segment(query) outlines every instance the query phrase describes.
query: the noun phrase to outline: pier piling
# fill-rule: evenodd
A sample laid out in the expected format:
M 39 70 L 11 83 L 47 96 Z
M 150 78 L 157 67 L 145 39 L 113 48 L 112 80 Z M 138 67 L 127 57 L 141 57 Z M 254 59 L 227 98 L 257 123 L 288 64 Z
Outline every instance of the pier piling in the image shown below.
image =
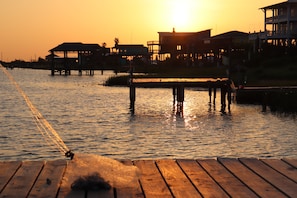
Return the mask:
M 225 112 L 226 104 L 226 95 L 228 91 L 228 108 L 230 111 L 231 97 L 231 91 L 229 94 L 228 84 L 228 78 L 133 78 L 133 73 L 131 69 L 130 74 L 130 108 L 132 113 L 134 113 L 136 97 L 135 92 L 136 87 L 150 87 L 148 88 L 157 87 L 172 88 L 173 102 L 174 108 L 177 101 L 176 108 L 176 114 L 182 115 L 183 111 L 183 107 L 185 87 L 196 87 L 209 88 L 210 104 L 211 102 L 212 90 L 213 88 L 213 103 L 215 106 L 216 92 L 216 88 L 221 88 L 221 93 L 222 112 Z
M 130 86 L 130 107 L 131 113 L 135 114 L 134 113 L 135 109 L 136 92 L 135 86 L 131 85 Z

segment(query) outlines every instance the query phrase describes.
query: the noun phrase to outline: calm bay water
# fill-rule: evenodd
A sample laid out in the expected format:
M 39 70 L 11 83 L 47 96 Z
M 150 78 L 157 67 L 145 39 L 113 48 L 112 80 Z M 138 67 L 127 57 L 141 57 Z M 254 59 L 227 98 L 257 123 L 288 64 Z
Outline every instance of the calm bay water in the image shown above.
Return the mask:
M 297 129 L 296 115 L 279 115 L 268 112 L 263 113 L 260 106 L 240 105 L 234 103 L 231 107 L 231 112 L 223 116 L 220 112 L 220 103 L 218 94 L 216 106 L 208 104 L 208 92 L 189 89 L 185 91 L 184 113 L 183 117 L 176 116 L 172 100 L 172 89 L 149 89 L 137 88 L 136 93 L 136 108 L 134 117 L 129 112 L 129 89 L 125 87 L 106 87 L 101 84 L 114 73 L 106 71 L 103 76 L 98 70 L 94 76 L 77 76 L 75 71 L 72 76 L 50 76 L 50 71 L 22 69 L 8 70 L 35 106 L 59 134 L 69 148 L 75 153 L 91 153 L 119 159 L 160 159 L 168 158 L 172 159 L 181 158 L 193 159 L 197 158 L 236 157 L 277 158 L 288 157 L 297 158 Z M 54 147 L 49 145 L 37 128 L 30 112 L 24 100 L 2 71 L 0 71 L 0 160 L 38 160 L 63 158 L 62 154 Z

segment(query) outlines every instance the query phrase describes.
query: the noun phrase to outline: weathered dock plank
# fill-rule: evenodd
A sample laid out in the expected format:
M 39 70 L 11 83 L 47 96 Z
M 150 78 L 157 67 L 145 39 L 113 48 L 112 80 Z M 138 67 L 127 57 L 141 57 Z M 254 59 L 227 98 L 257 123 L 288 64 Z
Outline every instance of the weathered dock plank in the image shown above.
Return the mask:
M 268 183 L 262 178 L 257 175 L 252 171 L 249 169 L 236 159 L 221 159 L 220 157 L 219 162 L 220 162 L 231 172 L 246 185 L 250 188 L 258 195 L 261 197 L 268 197 L 266 198 L 275 197 L 287 197 L 270 184 Z
M 80 174 L 79 171 L 81 170 L 76 170 L 78 171 L 74 173 L 70 170 L 73 170 L 73 163 L 67 163 L 66 170 L 63 178 L 62 181 L 59 192 L 57 197 L 60 198 L 84 198 L 86 193 L 84 190 L 73 190 L 71 189 L 71 185 L 79 175 Z
M 151 160 L 141 160 L 139 161 L 135 161 L 134 163 L 139 169 L 142 174 L 141 175 L 140 181 L 146 198 L 162 197 L 167 198 L 172 197 L 171 193 L 157 167 L 155 161 Z
M 294 182 L 270 167 L 262 162 L 262 161 L 255 159 L 240 159 L 241 163 L 242 162 L 251 169 L 281 191 L 285 194 L 290 197 L 296 197 L 297 193 L 297 183 Z
M 15 173 L 21 165 L 21 161 L 11 161 L 7 162 L 0 162 L 0 193 L 2 192 L 4 188 Z
M 205 171 L 196 161 L 192 160 L 178 160 L 178 163 L 183 170 L 187 176 L 199 191 L 203 197 L 217 197 L 217 198 L 221 197 L 221 198 L 225 197 L 229 197 L 226 193 Z
M 284 161 L 292 166 L 292 167 L 297 168 L 297 159 L 290 159 L 284 158 L 286 159 L 281 159 Z
M 44 165 L 44 162 L 40 161 L 33 161 L 35 162 L 29 161 L 24 161 L 21 166 L 13 176 L 9 183 L 7 185 L 1 193 L 1 197 L 24 197 L 28 196 L 31 189 L 35 182 L 35 181 Z
M 143 198 L 144 196 L 139 182 L 137 181 L 135 182 L 133 186 L 129 186 L 117 189 L 115 189 L 116 191 L 116 197 L 119 198 Z M 121 162 L 126 165 L 133 165 L 133 162 L 130 160 L 125 160 Z
M 40 197 L 41 193 L 43 198 L 48 198 L 55 197 L 58 193 L 63 175 L 65 171 L 66 165 L 67 164 L 65 160 L 59 160 L 55 161 L 50 161 L 46 162 L 30 193 L 29 197 Z
M 295 182 L 297 183 L 297 169 L 293 167 L 287 163 L 281 160 L 275 159 L 263 159 L 260 161 L 262 161 L 277 171 L 281 173 L 285 176 L 291 179 Z
M 212 159 L 208 159 L 206 160 L 198 160 L 199 163 L 208 173 L 231 197 L 259 197 L 239 180 L 223 166 L 216 160 Z
M 159 169 L 165 180 L 171 191 L 174 195 L 174 197 L 182 197 L 180 198 L 189 197 L 193 197 L 191 198 L 198 197 L 202 197 L 195 187 L 193 185 L 188 179 L 183 172 L 176 162 L 173 160 L 157 160 L 156 162 Z

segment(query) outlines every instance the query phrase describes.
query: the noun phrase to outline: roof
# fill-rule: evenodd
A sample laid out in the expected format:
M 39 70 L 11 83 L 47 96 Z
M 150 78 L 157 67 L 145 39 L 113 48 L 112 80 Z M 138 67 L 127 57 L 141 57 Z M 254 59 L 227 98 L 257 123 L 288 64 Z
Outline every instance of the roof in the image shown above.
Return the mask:
M 118 44 L 117 47 L 120 48 L 142 48 L 145 46 L 141 44 Z
M 210 33 L 211 29 L 206 29 L 208 30 L 205 30 L 197 32 L 158 32 L 159 35 L 168 36 L 192 36 L 204 34 L 209 34 L 210 36 Z
M 95 51 L 102 48 L 97 44 L 84 44 L 80 42 L 65 42 L 55 47 L 48 51 Z
M 217 35 L 213 36 L 212 39 L 226 39 L 235 38 L 239 38 L 248 37 L 249 34 L 244 32 L 236 31 L 231 31 Z
M 284 2 L 283 2 L 267 6 L 260 8 L 261 9 L 270 9 L 279 7 L 287 5 L 289 3 L 297 3 L 297 0 L 289 0 Z

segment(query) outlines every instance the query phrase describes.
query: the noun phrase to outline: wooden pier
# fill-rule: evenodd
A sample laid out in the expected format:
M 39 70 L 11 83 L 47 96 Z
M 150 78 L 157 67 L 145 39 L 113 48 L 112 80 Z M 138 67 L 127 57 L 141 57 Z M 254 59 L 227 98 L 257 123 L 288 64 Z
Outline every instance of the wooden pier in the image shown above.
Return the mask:
M 231 99 L 232 85 L 233 85 L 232 81 L 227 78 L 133 78 L 133 75 L 131 73 L 130 82 L 130 109 L 133 114 L 135 109 L 136 93 L 136 87 L 155 88 L 172 88 L 173 92 L 173 103 L 177 102 L 177 113 L 182 113 L 183 109 L 184 95 L 184 90 L 186 87 L 207 88 L 209 89 L 209 93 L 210 101 L 211 103 L 212 91 L 213 93 L 213 103 L 215 103 L 216 95 L 216 90 L 219 89 L 221 90 L 221 111 L 225 113 L 226 106 L 230 110 Z M 229 104 L 225 103 L 227 98 L 228 103 Z
M 87 191 L 71 190 L 70 186 L 65 185 L 65 181 L 79 176 L 79 169 L 75 175 L 69 175 L 67 171 L 70 165 L 66 160 L 44 161 L 4 161 L 0 162 L 0 197 L 69 197 L 73 198 L 78 197 L 115 197 L 119 198 L 124 197 L 175 197 L 179 198 L 192 197 L 297 197 L 297 159 L 265 159 L 243 158 L 238 159 L 232 158 L 220 158 L 216 159 L 180 160 L 126 160 L 122 163 L 137 166 L 141 172 L 141 176 L 132 187 L 125 187 L 117 189 Z

